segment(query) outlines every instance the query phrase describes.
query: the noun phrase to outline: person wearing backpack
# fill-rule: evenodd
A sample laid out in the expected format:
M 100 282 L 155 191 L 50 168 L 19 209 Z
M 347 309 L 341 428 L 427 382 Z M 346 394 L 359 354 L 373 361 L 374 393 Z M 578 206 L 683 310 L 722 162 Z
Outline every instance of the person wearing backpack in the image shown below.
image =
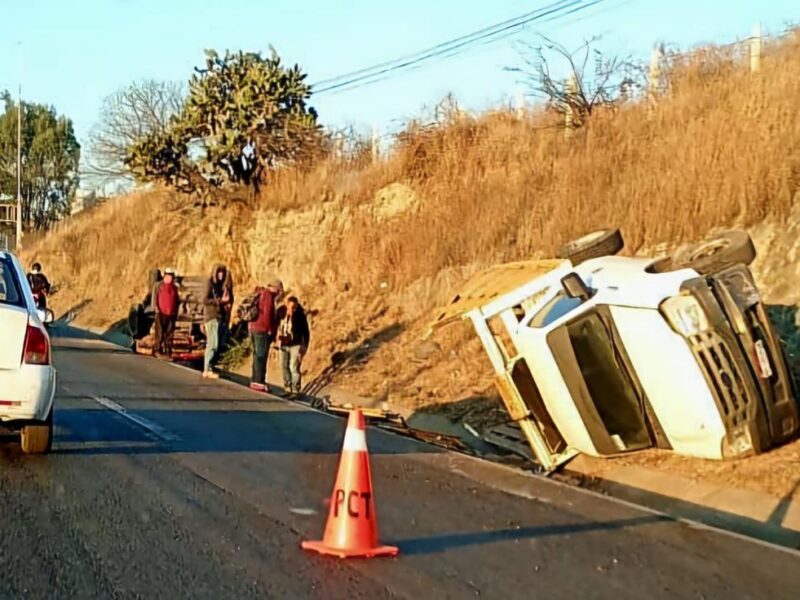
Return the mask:
M 269 350 L 275 337 L 277 326 L 275 315 L 275 302 L 283 292 L 283 283 L 277 279 L 264 288 L 256 288 L 256 293 L 242 307 L 242 317 L 247 321 L 253 349 L 252 370 L 250 388 L 259 391 L 268 391 L 267 379 Z

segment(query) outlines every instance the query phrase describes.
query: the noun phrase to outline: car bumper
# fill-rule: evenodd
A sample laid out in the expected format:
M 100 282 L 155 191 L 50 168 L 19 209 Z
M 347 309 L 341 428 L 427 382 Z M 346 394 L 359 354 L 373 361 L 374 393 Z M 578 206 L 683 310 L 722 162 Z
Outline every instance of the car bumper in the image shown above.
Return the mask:
M 50 366 L 22 365 L 19 370 L 11 371 L 0 371 L 0 422 L 5 423 L 36 421 L 44 421 L 52 408 L 56 384 L 56 371 L 54 367 Z

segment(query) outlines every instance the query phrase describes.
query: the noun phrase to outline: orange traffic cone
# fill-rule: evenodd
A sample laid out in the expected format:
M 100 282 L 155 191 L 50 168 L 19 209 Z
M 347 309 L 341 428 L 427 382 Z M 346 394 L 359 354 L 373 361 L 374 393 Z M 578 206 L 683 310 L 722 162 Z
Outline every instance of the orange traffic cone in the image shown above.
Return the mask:
M 397 554 L 399 548 L 379 545 L 377 523 L 365 431 L 365 420 L 360 410 L 356 409 L 350 413 L 342 450 L 337 477 L 331 500 L 323 541 L 302 541 L 302 548 L 342 558 L 357 557 L 372 557 Z

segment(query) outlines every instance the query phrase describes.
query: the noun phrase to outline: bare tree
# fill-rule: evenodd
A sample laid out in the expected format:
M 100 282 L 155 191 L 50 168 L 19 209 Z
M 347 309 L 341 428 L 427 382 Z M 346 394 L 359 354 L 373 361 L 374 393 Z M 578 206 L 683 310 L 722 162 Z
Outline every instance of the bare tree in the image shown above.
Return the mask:
M 561 44 L 541 35 L 542 45 L 523 44 L 521 51 L 524 66 L 510 68 L 506 70 L 522 74 L 524 83 L 534 96 L 545 100 L 549 108 L 563 114 L 570 113 L 572 127 L 581 127 L 598 107 L 615 105 L 621 101 L 632 99 L 646 86 L 646 70 L 644 65 L 627 57 L 614 56 L 609 58 L 593 47 L 600 39 L 596 37 L 586 40 L 576 50 L 570 50 Z M 554 75 L 554 68 L 566 73 L 565 78 Z
M 105 98 L 101 107 L 99 119 L 90 134 L 88 146 L 88 156 L 83 168 L 83 174 L 101 184 L 122 180 L 132 180 L 131 174 L 124 162 L 128 149 L 138 140 L 150 133 L 165 131 L 172 117 L 181 111 L 184 99 L 184 87 L 180 83 L 151 80 L 137 81 Z

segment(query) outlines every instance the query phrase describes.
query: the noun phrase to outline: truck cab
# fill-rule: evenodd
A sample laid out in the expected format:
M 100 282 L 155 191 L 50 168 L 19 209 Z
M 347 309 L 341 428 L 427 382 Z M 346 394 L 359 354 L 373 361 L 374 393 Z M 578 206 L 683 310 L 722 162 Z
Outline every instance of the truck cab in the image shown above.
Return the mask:
M 561 260 L 505 264 L 475 278 L 437 318 L 434 328 L 461 316 L 471 319 L 493 365 L 500 394 L 513 422 L 518 424 L 538 463 L 548 472 L 578 453 L 601 457 L 658 447 L 689 456 L 711 459 L 733 458 L 763 452 L 798 435 L 800 420 L 791 380 L 782 352 L 748 265 L 756 255 L 748 235 L 734 231 L 680 250 L 674 257 L 657 259 L 614 256 L 623 246 L 618 230 L 590 233 L 560 250 Z

